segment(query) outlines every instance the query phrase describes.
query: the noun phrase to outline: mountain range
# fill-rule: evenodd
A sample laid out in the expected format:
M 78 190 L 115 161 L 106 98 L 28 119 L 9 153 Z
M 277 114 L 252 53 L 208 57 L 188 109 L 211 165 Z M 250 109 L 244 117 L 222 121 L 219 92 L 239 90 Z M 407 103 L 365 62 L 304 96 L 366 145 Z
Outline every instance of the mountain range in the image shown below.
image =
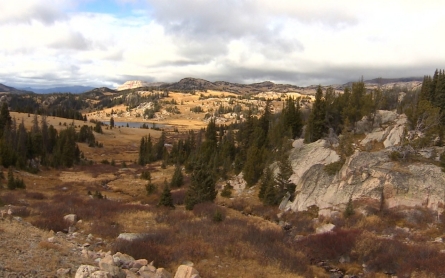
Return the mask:
M 57 87 L 49 88 L 42 89 L 44 88 L 34 88 L 30 87 L 20 88 L 20 90 L 30 91 L 36 93 L 40 94 L 59 93 L 71 93 L 75 94 L 82 93 L 89 91 L 95 88 L 96 87 L 86 86 L 65 86 L 61 87 Z
M 211 82 L 203 79 L 187 77 L 189 78 L 184 78 L 177 82 L 169 83 L 160 82 L 154 83 L 150 83 L 143 81 L 128 81 L 118 87 L 117 91 L 122 91 L 141 88 L 151 89 L 155 87 L 159 90 L 180 91 L 210 90 L 231 92 L 236 94 L 253 93 L 259 93 L 271 91 L 283 93 L 300 90 L 307 88 L 317 88 L 315 85 L 304 87 L 288 84 L 278 84 L 268 81 L 250 84 L 243 84 L 221 81 Z M 54 93 L 73 93 L 75 94 L 89 92 L 98 89 L 90 86 L 72 86 L 56 87 L 43 89 L 28 87 L 18 89 L 0 84 L 0 92 L 20 94 L 31 93 L 45 94 Z M 408 78 L 377 78 L 363 81 L 370 86 L 382 86 L 390 84 L 416 82 L 423 82 L 423 77 L 410 77 Z M 353 84 L 349 82 L 342 85 L 333 85 L 335 89 L 342 89 Z M 105 88 L 110 91 L 116 91 L 116 90 Z

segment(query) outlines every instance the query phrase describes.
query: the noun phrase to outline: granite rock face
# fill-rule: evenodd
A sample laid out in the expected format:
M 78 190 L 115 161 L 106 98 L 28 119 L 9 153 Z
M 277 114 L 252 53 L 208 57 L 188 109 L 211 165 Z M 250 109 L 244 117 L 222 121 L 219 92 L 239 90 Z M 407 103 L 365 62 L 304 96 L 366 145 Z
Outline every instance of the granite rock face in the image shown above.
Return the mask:
M 317 205 L 320 209 L 343 208 L 350 198 L 354 200 L 367 198 L 379 201 L 383 198 L 387 207 L 403 206 L 423 206 L 436 210 L 440 207 L 439 204 L 444 202 L 445 196 L 445 174 L 434 162 L 434 154 L 440 152 L 436 150 L 428 150 L 428 156 L 424 154 L 425 150 L 419 150 L 415 153 L 431 159 L 431 161 L 414 162 L 392 161 L 390 157 L 390 153 L 400 147 L 406 123 L 406 116 L 388 112 L 380 112 L 380 122 L 384 122 L 387 126 L 383 125 L 366 134 L 364 138 L 355 148 L 355 153 L 348 157 L 338 173 L 330 175 L 324 170 L 326 165 L 341 159 L 333 149 L 328 147 L 324 139 L 310 144 L 302 145 L 298 142 L 293 144 L 294 148 L 291 152 L 290 158 L 294 172 L 290 179 L 297 185 L 294 200 L 286 206 L 295 211 L 305 210 L 312 205 Z M 383 147 L 368 153 L 364 147 L 371 142 L 380 142 Z

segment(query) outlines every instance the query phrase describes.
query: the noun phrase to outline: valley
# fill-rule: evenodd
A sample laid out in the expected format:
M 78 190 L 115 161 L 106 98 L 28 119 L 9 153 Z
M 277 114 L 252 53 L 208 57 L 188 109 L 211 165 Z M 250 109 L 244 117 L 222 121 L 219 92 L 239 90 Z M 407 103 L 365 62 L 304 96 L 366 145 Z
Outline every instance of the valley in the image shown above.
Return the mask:
M 7 105 L 10 123 L 3 108 L 0 119 L 3 135 L 0 147 L 3 177 L 0 181 L 0 210 L 5 212 L 0 221 L 0 275 L 24 275 L 28 277 L 89 277 L 75 274 L 84 264 L 113 270 L 113 277 L 174 277 L 181 265 L 195 268 L 201 277 L 386 277 L 393 274 L 402 277 L 441 277 L 445 234 L 443 210 L 445 192 L 442 186 L 445 175 L 442 170 L 444 150 L 441 143 L 439 111 L 425 96 L 425 81 L 407 81 L 377 85 L 360 81 L 349 85 L 300 87 L 266 82 L 243 86 L 226 82 L 210 82 L 200 79 L 184 79 L 177 83 L 119 90 L 100 88 L 81 94 L 21 95 L 6 92 L 0 98 Z M 79 152 L 72 165 L 66 166 L 63 159 L 68 141 L 57 141 L 51 151 L 38 151 L 46 148 L 44 126 L 53 126 L 59 140 L 69 131 Z M 137 269 L 116 262 L 111 269 L 103 263 L 118 252 L 148 261 Z M 25 183 L 26 189 L 10 188 L 10 177 Z M 411 100 L 423 98 L 424 102 L 413 108 Z M 76 214 L 76 221 L 66 221 L 63 216 Z M 82 132 L 93 135 L 95 140 L 81 138 Z M 182 176 L 181 182 L 173 183 L 178 170 Z M 143 128 L 131 127 L 130 123 L 147 124 Z M 8 148 L 15 151 L 9 156 Z

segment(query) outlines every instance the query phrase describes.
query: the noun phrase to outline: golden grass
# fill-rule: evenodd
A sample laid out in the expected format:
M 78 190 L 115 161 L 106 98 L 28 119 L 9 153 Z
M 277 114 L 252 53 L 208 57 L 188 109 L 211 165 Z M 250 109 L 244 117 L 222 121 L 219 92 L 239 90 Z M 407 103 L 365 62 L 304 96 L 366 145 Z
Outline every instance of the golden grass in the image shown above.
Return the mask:
M 52 249 L 60 252 L 61 250 L 62 252 L 63 248 L 55 243 L 50 242 L 46 241 L 42 241 L 38 243 L 39 248 L 47 250 Z

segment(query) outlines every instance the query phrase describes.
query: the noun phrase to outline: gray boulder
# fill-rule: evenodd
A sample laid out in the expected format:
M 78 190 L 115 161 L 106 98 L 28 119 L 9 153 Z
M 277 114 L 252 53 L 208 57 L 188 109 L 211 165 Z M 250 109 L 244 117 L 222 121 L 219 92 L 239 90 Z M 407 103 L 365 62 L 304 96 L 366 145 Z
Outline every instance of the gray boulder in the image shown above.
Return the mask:
M 75 278 L 87 278 L 91 277 L 92 273 L 99 270 L 98 268 L 90 265 L 81 265 L 77 270 L 75 276 Z

